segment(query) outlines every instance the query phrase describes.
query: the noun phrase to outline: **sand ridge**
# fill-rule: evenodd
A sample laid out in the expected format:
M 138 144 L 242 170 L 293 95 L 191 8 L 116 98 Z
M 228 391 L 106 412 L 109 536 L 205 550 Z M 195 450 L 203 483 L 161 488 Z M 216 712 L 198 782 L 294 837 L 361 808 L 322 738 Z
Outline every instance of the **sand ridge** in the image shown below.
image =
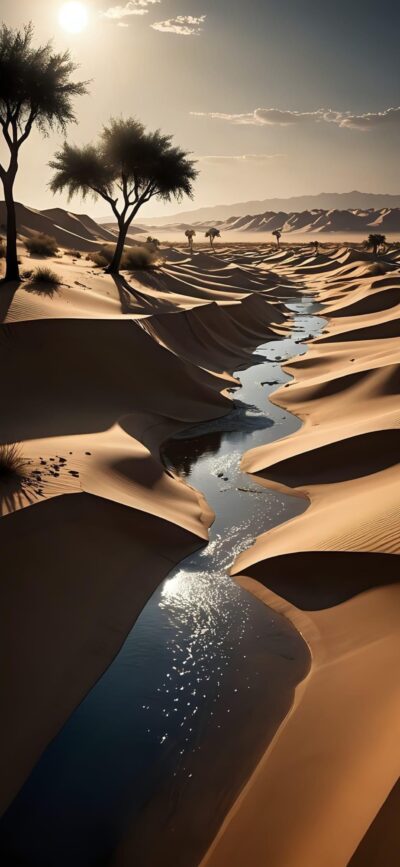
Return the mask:
M 371 263 L 369 255 L 339 249 L 314 272 L 307 262 L 308 290 L 321 302 L 328 321 L 322 336 L 312 342 L 307 354 L 284 365 L 294 380 L 274 393 L 272 400 L 299 416 L 304 424 L 294 435 L 246 453 L 241 466 L 261 483 L 308 497 L 310 506 L 303 514 L 259 537 L 253 546 L 239 556 L 232 571 L 242 585 L 291 619 L 311 647 L 312 671 L 297 690 L 296 703 L 227 817 L 201 867 L 239 867 L 248 862 L 254 867 L 346 867 L 357 849 L 354 864 L 396 864 L 396 850 L 385 845 L 387 835 L 399 852 L 391 809 L 382 809 L 397 780 L 400 768 L 398 733 L 400 702 L 396 673 L 400 661 L 399 622 L 400 485 L 399 322 L 399 284 L 398 261 Z M 286 254 L 274 257 L 275 272 L 303 276 L 303 265 Z M 387 861 L 378 859 L 385 850 Z
M 305 355 L 284 365 L 295 379 L 272 398 L 302 419 L 303 425 L 293 436 L 245 454 L 242 466 L 262 483 L 308 498 L 310 506 L 300 517 L 269 532 L 240 556 L 233 571 L 242 584 L 291 620 L 309 644 L 313 660 L 311 671 L 296 692 L 295 703 L 225 821 L 202 864 L 217 867 L 265 867 L 345 867 L 355 852 L 370 852 L 368 828 L 392 813 L 382 808 L 392 791 L 400 763 L 394 723 L 400 709 L 393 678 L 399 656 L 398 625 L 399 404 L 399 252 L 390 250 L 383 261 L 375 262 L 370 254 L 332 244 L 317 254 L 310 246 L 220 245 L 215 254 L 200 249 L 191 257 L 184 248 L 163 249 L 164 264 L 150 272 L 123 273 L 117 280 L 65 250 L 49 264 L 62 276 L 61 286 L 54 293 L 28 283 L 4 288 L 0 303 L 0 355 L 6 375 L 2 399 L 9 410 L 0 419 L 0 442 L 20 441 L 27 465 L 23 481 L 9 484 L 1 499 L 0 536 L 6 577 L 0 590 L 7 619 L 1 632 L 3 657 L 10 662 L 2 673 L 1 809 L 9 804 L 52 737 L 112 660 L 152 592 L 173 566 L 206 540 L 213 516 L 201 494 L 165 472 L 160 460 L 160 444 L 176 431 L 229 412 L 232 371 L 249 365 L 256 345 L 289 333 L 290 319 L 283 300 L 308 293 L 322 304 L 328 323 Z M 22 254 L 22 271 L 38 264 Z
M 8 577 L 1 583 L 2 610 L 7 621 L 1 631 L 2 654 L 8 661 L 2 673 L 1 766 L 0 805 L 4 811 L 46 746 L 111 661 L 155 588 L 177 562 L 206 541 L 213 515 L 201 494 L 163 470 L 159 445 L 172 434 L 204 420 L 227 414 L 232 406 L 228 388 L 235 382 L 230 371 L 250 363 L 253 349 L 269 334 L 277 339 L 286 322 L 280 302 L 269 293 L 281 281 L 250 264 L 245 269 L 205 252 L 190 257 L 181 250 L 165 249 L 165 264 L 151 272 L 139 271 L 113 279 L 83 257 L 64 250 L 48 261 L 28 257 L 20 244 L 21 270 L 25 274 L 39 265 L 48 265 L 60 275 L 61 285 L 53 289 L 25 278 L 19 286 L 3 286 L 0 303 L 0 357 L 5 375 L 3 401 L 8 410 L 0 418 L 0 443 L 19 442 L 26 464 L 22 478 L 3 482 L 0 501 L 0 531 L 3 567 Z M 75 215 L 68 215 L 66 231 L 74 227 Z

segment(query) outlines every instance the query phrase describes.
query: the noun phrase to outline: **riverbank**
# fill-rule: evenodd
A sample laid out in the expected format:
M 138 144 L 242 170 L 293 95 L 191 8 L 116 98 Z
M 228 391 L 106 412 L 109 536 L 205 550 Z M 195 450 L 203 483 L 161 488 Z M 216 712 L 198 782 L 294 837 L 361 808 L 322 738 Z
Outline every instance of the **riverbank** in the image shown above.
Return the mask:
M 159 457 L 160 444 L 175 432 L 204 420 L 226 415 L 232 407 L 228 390 L 235 383 L 229 371 L 250 361 L 253 348 L 269 335 L 285 334 L 285 316 L 280 302 L 269 291 L 281 282 L 250 264 L 242 266 L 203 254 L 193 256 L 165 250 L 165 265 L 154 271 L 126 275 L 117 281 L 67 252 L 49 262 L 62 279 L 59 288 L 27 283 L 2 288 L 0 346 L 4 378 L 3 401 L 8 410 L 0 421 L 0 442 L 21 442 L 21 452 L 26 464 L 22 475 L 2 480 L 0 532 L 4 576 L 0 589 L 2 611 L 1 650 L 7 664 L 3 667 L 1 689 L 3 711 L 0 725 L 1 811 L 9 805 L 50 741 L 112 661 L 148 599 L 173 566 L 206 541 L 213 516 L 202 495 L 165 473 Z M 22 253 L 22 271 L 33 265 Z
M 399 439 L 399 275 L 397 258 L 378 264 L 344 250 L 309 263 L 295 262 L 284 252 L 273 259 L 276 271 L 292 279 L 306 274 L 308 286 L 323 305 L 322 313 L 330 318 L 324 334 L 315 340 L 306 355 L 285 365 L 295 382 L 276 392 L 272 399 L 301 418 L 303 427 L 288 438 L 246 453 L 241 466 L 260 484 L 305 495 L 311 503 L 305 513 L 263 535 L 237 559 L 233 571 L 239 582 L 270 606 L 291 619 L 308 643 L 313 657 L 309 675 L 297 689 L 294 706 L 225 821 L 202 865 L 239 867 L 248 862 L 254 867 L 304 867 L 384 864 L 390 867 L 397 862 L 399 843 L 392 804 L 400 766 L 397 731 L 400 709 L 396 673 L 400 659 L 399 626 Z
M 26 284 L 2 290 L 0 348 L 5 371 L 4 400 L 9 411 L 0 422 L 2 442 L 20 441 L 27 464 L 24 477 L 2 487 L 0 533 L 6 577 L 2 584 L 2 652 L 8 663 L 2 677 L 1 797 L 3 810 L 11 802 L 50 743 L 109 667 L 151 595 L 172 567 L 206 541 L 213 514 L 193 478 L 187 486 L 164 470 L 159 446 L 174 435 L 211 419 L 224 419 L 232 408 L 233 371 L 247 370 L 259 343 L 285 338 L 293 327 L 282 302 L 308 291 L 322 303 L 330 324 L 306 355 L 285 366 L 296 381 L 277 392 L 274 399 L 304 422 L 298 432 L 260 447 L 244 456 L 242 468 L 253 475 L 241 496 L 252 496 L 253 484 L 310 507 L 288 524 L 277 526 L 285 513 L 275 500 L 273 529 L 242 553 L 234 568 L 241 583 L 290 621 L 307 642 L 313 658 L 310 673 L 296 689 L 293 707 L 285 706 L 271 742 L 227 816 L 203 863 L 282 867 L 344 867 L 360 842 L 357 867 L 387 826 L 396 748 L 393 736 L 397 697 L 393 685 L 397 648 L 395 568 L 397 564 L 395 463 L 399 422 L 394 406 L 398 358 L 398 262 L 390 251 L 384 262 L 373 262 L 371 255 L 334 247 L 319 255 L 301 247 L 280 251 L 252 246 L 223 247 L 216 255 L 165 251 L 164 266 L 116 281 L 67 253 L 51 265 L 62 273 L 62 284 L 56 292 Z M 262 509 L 246 543 L 272 523 Z M 131 859 L 132 838 L 118 857 Z M 243 764 L 255 753 L 241 745 Z M 274 386 L 272 372 L 260 386 Z M 230 449 L 219 471 L 226 472 Z

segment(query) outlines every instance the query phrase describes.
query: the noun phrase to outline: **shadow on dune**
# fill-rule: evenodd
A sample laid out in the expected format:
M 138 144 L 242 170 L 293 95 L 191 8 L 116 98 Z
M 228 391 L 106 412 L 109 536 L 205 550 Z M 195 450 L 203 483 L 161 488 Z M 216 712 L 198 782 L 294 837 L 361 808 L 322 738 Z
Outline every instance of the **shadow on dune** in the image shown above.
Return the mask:
M 316 339 L 315 344 L 337 343 L 367 340 L 376 340 L 381 339 L 396 338 L 400 336 L 400 324 L 397 317 L 381 323 L 363 325 L 356 329 L 349 331 L 344 331 L 337 333 L 333 333 L 328 336 Z
M 7 284 L 4 280 L 0 280 L 0 324 L 4 322 L 7 316 L 7 314 L 12 304 L 13 299 L 15 294 L 17 290 L 21 284 L 20 282 L 7 282 Z
M 400 825 L 399 821 L 400 809 L 400 780 L 391 791 L 355 852 L 347 867 L 386 867 L 398 867 L 399 860 L 398 855 L 400 851 Z
M 0 721 L 0 813 L 9 805 L 46 746 L 113 659 L 149 598 L 171 567 L 203 544 L 201 539 L 167 520 L 90 494 L 80 493 L 56 497 L 6 516 L 0 522 L 0 546 L 2 554 L 2 580 L 0 584 L 0 652 L 3 662 L 0 675 L 1 716 Z M 0 831 L 0 860 L 2 864 L 12 862 L 3 860 L 3 822 Z
M 285 484 L 289 487 L 343 482 L 377 473 L 397 464 L 400 452 L 400 430 L 379 430 L 348 438 L 295 455 L 257 472 L 258 476 Z
M 155 413 L 160 416 L 194 424 L 205 418 L 225 414 L 230 407 L 230 401 L 219 393 L 225 384 L 211 374 L 175 356 L 151 338 L 132 320 L 61 320 L 31 320 L 9 324 L 0 329 L 0 367 L 9 373 L 3 378 L 2 401 L 9 411 L 0 415 L 0 442 L 14 441 L 103 430 L 110 428 L 118 419 L 133 413 Z
M 120 275 L 111 275 L 117 288 L 119 295 L 122 313 L 131 314 L 139 311 L 149 313 L 164 307 L 173 309 L 173 305 L 167 299 L 159 298 L 155 299 L 130 284 L 126 278 Z M 140 270 L 142 286 L 148 285 L 152 289 L 151 279 L 145 280 L 146 271 Z M 135 299 L 139 304 L 139 308 L 135 303 Z
M 29 490 L 24 479 L 17 476 L 10 476 L 6 478 L 0 478 L 0 516 L 13 512 L 29 502 L 34 502 L 34 498 L 32 494 Z
M 336 606 L 370 589 L 389 585 L 399 581 L 399 564 L 397 555 L 379 553 L 343 551 L 306 551 L 266 559 L 244 570 L 243 574 L 252 577 L 297 607 L 303 610 L 319 610 Z

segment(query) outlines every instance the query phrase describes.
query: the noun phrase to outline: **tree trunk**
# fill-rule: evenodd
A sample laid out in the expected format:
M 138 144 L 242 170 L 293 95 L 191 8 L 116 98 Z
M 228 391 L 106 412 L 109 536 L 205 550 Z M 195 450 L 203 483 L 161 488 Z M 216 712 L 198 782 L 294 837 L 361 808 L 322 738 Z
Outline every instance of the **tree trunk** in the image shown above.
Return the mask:
M 122 256 L 126 239 L 129 223 L 121 223 L 119 230 L 119 234 L 117 243 L 114 255 L 112 260 L 109 266 L 107 267 L 106 272 L 111 274 L 118 275 L 120 269 L 121 261 Z
M 7 238 L 6 261 L 6 270 L 5 281 L 20 281 L 17 251 L 17 236 L 16 213 L 13 195 L 13 187 L 15 175 L 8 175 L 3 180 L 4 193 L 7 213 Z

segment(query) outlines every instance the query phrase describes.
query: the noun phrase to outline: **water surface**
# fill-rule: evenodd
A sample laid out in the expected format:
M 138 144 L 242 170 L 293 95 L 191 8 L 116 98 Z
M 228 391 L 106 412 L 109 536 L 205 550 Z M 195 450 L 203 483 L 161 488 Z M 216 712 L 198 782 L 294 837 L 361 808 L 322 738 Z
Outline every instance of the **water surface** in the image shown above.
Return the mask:
M 224 816 L 292 702 L 294 688 L 309 667 L 309 652 L 300 635 L 282 618 L 236 585 L 227 573 L 234 559 L 262 532 L 303 511 L 306 501 L 262 488 L 240 471 L 240 457 L 246 450 L 287 435 L 299 427 L 299 421 L 268 401 L 268 394 L 289 379 L 280 367 L 280 360 L 306 350 L 297 343 L 321 329 L 322 320 L 311 316 L 312 306 L 306 301 L 290 305 L 296 314 L 293 337 L 267 343 L 257 349 L 254 366 L 237 373 L 241 383 L 231 416 L 201 425 L 165 445 L 163 456 L 167 466 L 204 494 L 216 514 L 208 544 L 178 565 L 167 577 L 146 606 L 113 663 L 50 744 L 0 824 L 0 854 L 3 863 L 47 867 L 96 867 L 112 864 L 151 867 L 195 867 Z

